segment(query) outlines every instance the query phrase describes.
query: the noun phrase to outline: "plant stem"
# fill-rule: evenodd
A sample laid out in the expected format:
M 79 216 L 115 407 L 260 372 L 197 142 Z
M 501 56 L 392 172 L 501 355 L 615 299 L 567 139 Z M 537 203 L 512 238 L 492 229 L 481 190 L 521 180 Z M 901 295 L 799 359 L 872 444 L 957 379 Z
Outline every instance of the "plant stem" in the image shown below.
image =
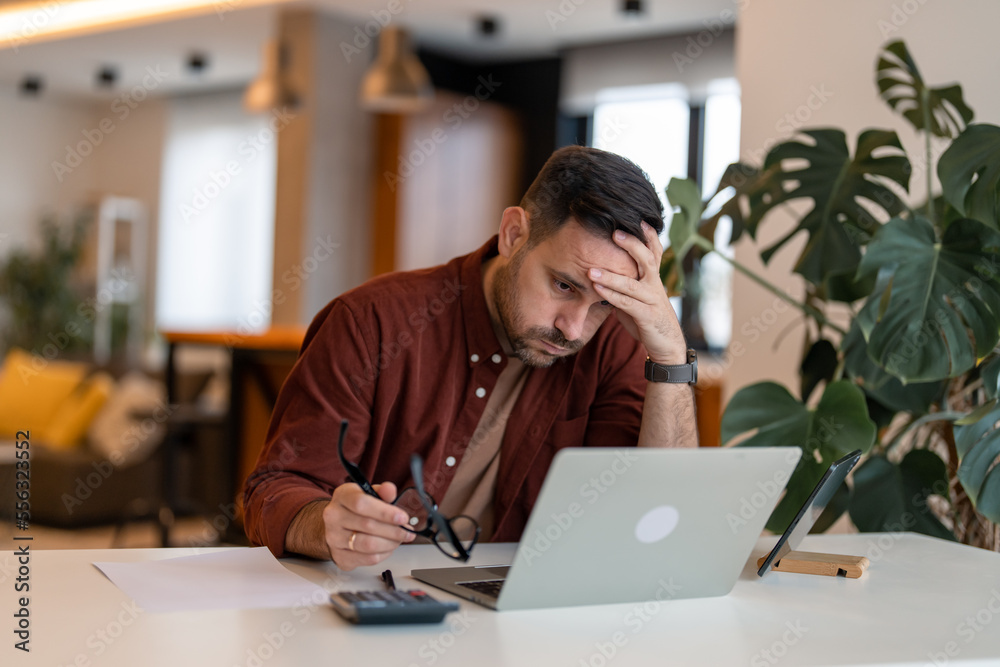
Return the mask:
M 910 422 L 885 445 L 884 450 L 887 454 L 893 448 L 900 443 L 904 435 L 918 427 L 929 422 L 940 421 L 954 422 L 956 420 L 966 416 L 966 413 L 958 411 L 940 411 L 927 414 Z
M 829 321 L 823 313 L 810 305 L 796 300 L 775 286 L 759 276 L 733 259 L 717 251 L 714 244 L 699 235 L 693 236 L 693 242 L 707 252 L 713 252 L 736 269 L 765 289 L 816 320 L 820 325 L 829 327 L 844 336 L 848 335 L 845 330 Z

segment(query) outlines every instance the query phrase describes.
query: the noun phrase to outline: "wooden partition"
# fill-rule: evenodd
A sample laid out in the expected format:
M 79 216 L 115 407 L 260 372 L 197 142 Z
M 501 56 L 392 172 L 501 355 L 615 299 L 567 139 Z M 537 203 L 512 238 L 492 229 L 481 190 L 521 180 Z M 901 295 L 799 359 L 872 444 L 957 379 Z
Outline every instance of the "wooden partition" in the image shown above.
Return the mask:
M 380 115 L 374 124 L 375 162 L 372 175 L 373 274 L 440 264 L 476 248 L 497 231 L 503 208 L 519 203 L 523 144 L 519 115 L 503 105 L 476 97 L 438 90 L 431 109 L 409 116 Z

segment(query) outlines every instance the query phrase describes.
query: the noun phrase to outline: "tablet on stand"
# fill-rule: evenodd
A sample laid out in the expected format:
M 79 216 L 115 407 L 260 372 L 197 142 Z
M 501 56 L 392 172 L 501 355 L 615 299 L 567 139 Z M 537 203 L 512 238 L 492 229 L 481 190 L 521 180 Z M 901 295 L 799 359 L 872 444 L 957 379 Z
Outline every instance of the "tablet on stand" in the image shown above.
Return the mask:
M 774 547 L 768 555 L 758 560 L 758 575 L 762 577 L 770 570 L 830 576 L 860 577 L 869 564 L 869 560 L 864 557 L 794 551 L 812 527 L 850 471 L 854 468 L 861 456 L 861 450 L 856 450 L 832 463 Z

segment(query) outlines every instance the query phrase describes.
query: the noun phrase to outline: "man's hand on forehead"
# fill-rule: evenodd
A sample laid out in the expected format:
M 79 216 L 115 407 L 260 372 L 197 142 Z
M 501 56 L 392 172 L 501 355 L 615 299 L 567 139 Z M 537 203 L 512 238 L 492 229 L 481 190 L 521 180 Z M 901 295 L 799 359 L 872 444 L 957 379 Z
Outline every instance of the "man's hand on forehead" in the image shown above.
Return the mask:
M 647 353 L 654 362 L 666 364 L 681 364 L 686 360 L 686 346 L 675 314 L 659 277 L 659 267 L 663 251 L 658 236 L 653 228 L 643 221 L 642 227 L 645 238 L 644 242 L 620 230 L 615 232 L 612 241 L 630 255 L 636 268 L 635 276 L 626 275 L 598 267 L 592 267 L 588 273 L 596 292 L 618 311 L 616 315 L 629 332 L 646 347 Z

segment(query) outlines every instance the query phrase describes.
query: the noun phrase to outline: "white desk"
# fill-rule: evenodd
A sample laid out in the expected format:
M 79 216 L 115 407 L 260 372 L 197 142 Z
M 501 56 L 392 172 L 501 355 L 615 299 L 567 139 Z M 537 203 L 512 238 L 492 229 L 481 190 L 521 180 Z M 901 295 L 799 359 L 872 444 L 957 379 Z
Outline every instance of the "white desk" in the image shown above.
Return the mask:
M 191 549 L 33 551 L 31 565 L 31 655 L 13 649 L 13 556 L 0 557 L 2 665 L 100 665 L 139 667 L 367 665 L 373 667 L 396 666 L 562 665 L 599 667 L 637 665 L 769 666 L 902 664 L 915 665 L 1000 665 L 1000 555 L 913 534 L 810 536 L 802 547 L 806 550 L 869 556 L 873 564 L 860 580 L 777 573 L 759 580 L 750 561 L 731 595 L 719 598 L 497 613 L 467 602 L 441 625 L 357 627 L 345 623 L 320 599 L 292 609 L 153 614 L 134 609 L 130 600 L 90 564 L 94 561 L 158 559 L 198 553 Z M 390 566 L 401 588 L 419 587 L 407 574 L 414 567 L 448 565 L 433 546 L 404 546 L 385 565 L 341 574 L 330 564 L 294 559 L 282 561 L 289 569 L 329 589 L 379 588 L 377 573 Z M 515 545 L 483 545 L 476 547 L 472 564 L 507 562 Z M 752 559 L 766 552 L 775 538 L 762 538 Z

